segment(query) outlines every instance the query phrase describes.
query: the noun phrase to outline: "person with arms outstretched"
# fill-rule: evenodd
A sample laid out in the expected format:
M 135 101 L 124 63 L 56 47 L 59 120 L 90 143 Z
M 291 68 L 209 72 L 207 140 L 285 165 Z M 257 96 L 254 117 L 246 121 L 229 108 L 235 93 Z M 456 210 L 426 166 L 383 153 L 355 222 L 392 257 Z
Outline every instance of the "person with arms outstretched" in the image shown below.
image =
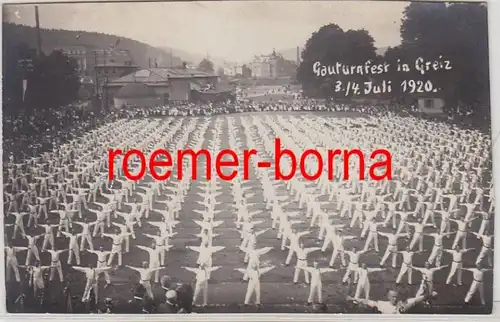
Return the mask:
M 465 298 L 465 302 L 468 304 L 476 292 L 479 292 L 481 302 L 483 306 L 485 305 L 484 292 L 484 284 L 483 286 L 484 279 L 483 277 L 485 272 L 493 270 L 491 269 L 484 269 L 481 264 L 479 264 L 474 268 L 462 268 L 462 270 L 464 270 L 469 271 L 473 273 L 473 280 L 469 290 Z
M 413 307 L 420 303 L 424 302 L 431 296 L 435 297 L 438 294 L 435 292 L 431 292 L 430 295 L 424 295 L 413 298 L 410 298 L 404 301 L 398 301 L 398 293 L 395 291 L 390 291 L 388 294 L 389 301 L 378 301 L 359 299 L 354 298 L 350 297 L 347 298 L 348 301 L 358 302 L 370 307 L 377 308 L 377 310 L 383 314 L 400 314 L 405 313 Z
M 473 236 L 474 234 L 478 239 L 482 239 L 483 244 L 475 263 L 476 265 L 481 264 L 482 260 L 486 257 L 487 257 L 488 263 L 491 267 L 493 263 L 492 253 L 493 251 L 492 245 L 493 243 L 493 235 L 489 235 L 489 236 L 476 233 L 472 232 Z
M 203 294 L 203 298 L 202 305 L 207 307 L 208 301 L 208 282 L 210 278 L 210 273 L 220 268 L 219 266 L 209 267 L 205 264 L 201 263 L 198 268 L 184 267 L 183 268 L 191 272 L 195 273 L 195 289 L 193 299 L 193 305 L 195 305 L 201 293 Z
M 139 283 L 145 287 L 146 291 L 146 292 L 150 299 L 154 300 L 154 297 L 151 286 L 151 280 L 152 276 L 155 271 L 163 269 L 163 267 L 148 267 L 148 263 L 145 260 L 142 264 L 142 267 L 135 267 L 128 265 L 124 266 L 135 271 L 139 273 L 140 275 L 140 279 Z
M 420 253 L 420 251 L 414 252 L 416 251 L 411 251 L 411 249 L 409 245 L 404 251 L 400 251 L 397 253 L 401 253 L 403 257 L 402 265 L 399 273 L 396 280 L 396 284 L 399 284 L 406 273 L 408 274 L 408 284 L 412 284 L 412 273 L 413 257 L 415 253 Z
M 304 268 L 308 267 L 307 262 L 307 258 L 308 254 L 314 251 L 320 250 L 320 247 L 313 247 L 305 248 L 303 243 L 301 242 L 298 249 L 296 247 L 295 251 L 297 255 L 297 263 L 295 269 L 293 280 L 294 284 L 298 283 L 298 282 L 301 270 L 302 271 L 304 272 L 305 280 L 306 284 L 309 284 L 309 274 L 307 270 L 305 270 L 301 269 Z
M 317 261 L 314 261 L 312 267 L 301 268 L 305 270 L 311 275 L 310 291 L 309 296 L 307 302 L 308 306 L 312 304 L 314 300 L 314 297 L 317 297 L 319 303 L 321 304 L 323 303 L 322 290 L 322 274 L 330 272 L 338 271 L 336 269 L 328 268 L 319 268 L 319 265 Z
M 244 302 L 245 306 L 250 304 L 251 297 L 255 294 L 255 303 L 258 307 L 262 304 L 260 302 L 261 298 L 260 277 L 264 274 L 270 271 L 275 268 L 275 266 L 271 266 L 263 268 L 258 267 L 257 265 L 253 265 L 250 269 L 234 269 L 248 276 L 249 280 L 246 293 Z
M 108 266 L 111 266 L 116 255 L 118 259 L 118 266 L 122 266 L 122 248 L 124 240 L 126 237 L 131 235 L 131 233 L 121 233 L 120 230 L 116 229 L 114 234 L 109 234 L 103 233 L 102 236 L 104 237 L 111 238 L 112 240 L 112 246 L 111 253 L 108 259 Z
M 383 266 L 390 255 L 392 254 L 392 267 L 396 269 L 396 264 L 398 248 L 397 245 L 398 238 L 402 237 L 406 237 L 409 235 L 405 234 L 392 234 L 380 232 L 378 232 L 378 234 L 387 238 L 388 238 L 388 245 L 380 263 L 380 266 Z
M 108 267 L 107 264 L 107 260 L 108 256 L 112 253 L 109 251 L 104 251 L 104 247 L 102 246 L 101 245 L 99 251 L 92 250 L 90 249 L 86 251 L 88 252 L 97 255 L 97 263 L 96 268 L 104 268 Z M 109 271 L 105 270 L 101 273 L 104 274 L 106 283 L 106 287 L 110 285 L 111 285 L 111 281 Z
M 433 287 L 434 273 L 444 268 L 448 267 L 448 265 L 445 265 L 432 268 L 431 267 L 429 262 L 425 262 L 425 267 L 418 267 L 412 266 L 410 267 L 421 272 L 422 274 L 422 280 L 419 288 L 416 295 L 417 297 L 425 293 L 425 289 L 429 292 L 433 292 Z
M 90 299 L 91 292 L 93 289 L 95 300 L 96 305 L 99 303 L 98 298 L 98 277 L 102 272 L 109 271 L 112 267 L 95 268 L 90 264 L 89 267 L 85 267 L 73 266 L 74 270 L 84 273 L 86 278 L 86 284 L 84 292 L 82 298 L 82 302 L 88 302 Z
M 13 246 L 11 242 L 7 242 L 7 246 L 4 247 L 5 251 L 6 273 L 6 280 L 10 282 L 11 276 L 11 272 L 14 272 L 15 278 L 17 282 L 20 282 L 20 276 L 18 266 L 17 253 L 21 251 L 28 250 L 28 247 L 25 247 Z
M 473 250 L 473 248 L 467 249 L 462 249 L 462 250 L 457 246 L 456 245 L 454 249 L 443 249 L 443 251 L 452 255 L 453 257 L 451 268 L 448 276 L 446 282 L 446 284 L 450 284 L 452 279 L 456 272 L 457 276 L 457 283 L 460 287 L 462 284 L 462 280 L 463 254 L 467 253 L 469 251 Z

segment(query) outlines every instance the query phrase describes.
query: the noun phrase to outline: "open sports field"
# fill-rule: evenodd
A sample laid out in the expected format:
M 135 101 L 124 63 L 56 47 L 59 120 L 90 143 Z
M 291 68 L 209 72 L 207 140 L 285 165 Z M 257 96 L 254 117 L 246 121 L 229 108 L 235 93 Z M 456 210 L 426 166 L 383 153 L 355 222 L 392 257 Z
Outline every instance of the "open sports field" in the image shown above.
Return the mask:
M 250 180 L 243 183 L 249 212 L 258 212 L 252 220 L 263 221 L 255 227 L 256 231 L 269 229 L 257 238 L 257 247 L 274 247 L 271 251 L 261 257 L 261 267 L 272 265 L 276 267 L 261 277 L 262 307 L 258 309 L 252 306 L 242 307 L 247 286 L 237 268 L 245 268 L 244 253 L 240 251 L 241 236 L 235 226 L 236 210 L 230 183 L 220 180 L 220 188 L 216 206 L 215 221 L 222 221 L 221 225 L 214 229 L 216 236 L 212 245 L 225 247 L 213 255 L 213 265 L 221 267 L 212 274 L 208 289 L 209 305 L 205 308 L 197 308 L 197 312 L 278 312 L 287 313 L 312 311 L 312 307 L 306 305 L 309 289 L 302 275 L 298 284 L 293 284 L 295 257 L 289 266 L 284 265 L 288 250 L 281 250 L 277 232 L 271 229 L 271 211 L 265 207 L 261 182 L 257 178 L 256 167 L 250 166 Z M 198 180 L 193 181 L 182 204 L 177 225 L 174 229 L 176 234 L 170 241 L 173 246 L 167 253 L 165 266 L 160 275 L 168 275 L 177 281 L 194 282 L 194 275 L 182 267 L 196 267 L 197 253 L 186 246 L 200 246 L 200 239 L 195 235 L 200 233 L 200 227 L 194 220 L 202 220 L 202 216 L 196 212 L 204 210 L 202 190 L 204 184 L 205 159 L 201 156 L 198 161 Z M 259 161 L 273 161 L 274 157 L 263 152 L 261 131 L 251 123 L 255 118 L 270 130 L 270 121 L 279 124 L 291 119 L 299 121 L 309 118 L 319 124 L 341 118 L 356 120 L 335 114 L 261 114 L 215 116 L 210 118 L 210 125 L 204 135 L 202 148 L 209 148 L 214 139 L 213 129 L 216 123 L 221 122 L 220 145 L 211 148 L 218 150 L 230 148 L 229 137 L 233 134 L 241 144 L 240 149 L 256 148 L 259 153 Z M 438 296 L 433 302 L 432 312 L 460 313 L 464 308 L 464 299 L 472 280 L 472 274 L 464 271 L 463 286 L 445 285 L 449 267 L 435 273 L 434 280 Z M 354 296 L 355 286 L 341 281 L 345 271 L 338 259 L 333 267 L 338 271 L 323 274 L 323 296 L 329 312 L 362 312 L 357 308 L 353 308 L 345 303 L 346 296 Z M 407 277 L 398 287 L 395 282 L 402 259 L 398 256 L 397 268 L 391 268 L 389 259 L 385 266 L 386 270 L 370 274 L 371 287 L 370 300 L 385 300 L 389 290 L 396 288 L 409 297 L 415 296 L 421 279 L 421 273 L 413 271 L 413 285 L 407 285 Z M 304 182 L 308 187 L 309 193 L 317 197 L 323 211 L 329 213 L 335 224 L 345 224 L 344 234 L 358 237 L 345 242 L 345 250 L 364 248 L 365 240 L 360 237 L 361 229 L 358 224 L 349 228 L 350 218 L 341 218 L 335 201 L 328 201 L 328 195 L 322 195 L 317 182 Z M 162 220 L 162 216 L 153 210 L 148 219 L 143 218 L 141 227 L 135 227 L 136 239 L 131 240 L 130 252 L 123 254 L 123 264 L 138 267 L 149 258 L 148 253 L 134 246 L 151 246 L 152 240 L 143 233 L 157 235 L 157 228 L 147 222 Z M 111 273 L 112 285 L 106 288 L 101 283 L 99 298 L 111 297 L 119 306 L 132 298 L 131 286 L 139 280 L 139 275 L 124 267 L 118 267 Z M 318 240 L 319 227 L 309 227 L 310 219 L 306 218 L 305 207 L 299 209 L 299 204 L 287 189 L 285 181 L 274 185 L 278 195 L 288 196 L 289 203 L 283 209 L 287 212 L 300 211 L 298 218 L 301 222 L 294 225 L 297 231 L 311 231 L 301 239 L 307 247 L 322 247 L 322 241 Z M 72 293 L 78 296 L 82 295 L 85 281 L 83 274 L 75 271 L 66 263 L 67 255 L 63 254 L 61 259 L 66 277 L 71 280 Z M 206 118 L 167 118 L 150 120 L 159 124 L 184 122 L 170 142 L 170 148 L 173 149 L 179 138 L 185 134 L 185 124 L 194 120 L 201 124 Z M 377 268 L 387 245 L 387 238 L 380 237 L 379 241 L 380 253 L 371 250 L 361 255 L 360 262 Z M 464 267 L 473 267 L 482 242 L 471 234 L 467 235 L 467 247 L 475 249 L 464 255 Z M 413 264 L 421 268 L 429 256 L 433 243 L 433 237 L 426 236 L 424 240 L 424 252 L 415 254 Z M 316 251 L 309 255 L 308 262 L 318 261 L 321 267 L 327 267 L 333 250 L 330 245 L 326 252 Z M 489 303 L 483 308 L 477 294 L 467 309 L 478 313 L 488 311 Z M 160 196 L 155 196 L 156 201 L 169 200 L 175 185 L 168 181 Z M 492 272 L 485 274 L 485 299 L 492 299 Z M 111 239 L 96 237 L 93 242 L 96 249 L 102 244 L 106 250 L 111 249 Z M 130 199 L 140 202 L 140 196 L 135 192 L 143 192 L 142 187 L 153 179 L 149 176 L 136 186 L 134 196 Z M 96 256 L 83 251 L 81 267 L 96 262 Z M 250 145 L 241 122 L 250 125 L 252 139 L 258 146 Z M 57 249 L 67 248 L 67 238 L 59 237 L 56 241 Z M 444 239 L 444 248 L 450 249 L 455 235 Z M 42 253 L 41 260 L 43 266 L 50 261 L 49 253 Z M 472 222 L 470 230 L 477 233 L 481 220 Z M 408 242 L 407 238 L 399 238 L 399 250 L 404 249 Z M 389 225 L 380 227 L 378 231 L 392 233 L 394 229 Z M 451 264 L 451 255 L 443 254 L 443 265 Z M 95 221 L 95 214 L 84 211 L 84 215 Z M 14 245 L 23 245 L 24 241 L 18 237 L 14 241 Z M 188 135 L 191 141 L 195 139 L 198 129 Z M 153 208 L 164 209 L 165 205 L 155 202 Z M 312 131 L 302 135 L 310 135 L 311 141 L 318 133 Z M 59 281 L 54 281 L 52 291 L 60 287 Z M 129 212 L 131 207 L 123 206 L 120 211 Z M 97 210 L 96 205 L 90 202 L 88 208 Z M 24 263 L 24 253 L 18 257 L 20 263 Z M 57 222 L 57 216 L 51 213 L 52 222 Z M 105 198 L 98 196 L 97 202 L 106 202 Z M 122 219 L 113 217 L 112 221 L 122 223 Z M 354 124 L 347 121 L 345 131 Z M 327 133 L 331 129 L 324 125 L 323 132 Z M 155 291 L 160 291 L 160 285 L 154 284 Z M 274 177 L 274 170 L 270 168 L 270 178 Z M 7 235 L 12 235 L 11 228 L 7 228 Z M 435 215 L 439 225 L 441 216 Z M 393 172 L 399 172 L 395 165 Z M 457 229 L 452 223 L 452 231 Z M 426 308 L 416 308 L 423 312 Z M 298 170 L 296 176 L 301 176 Z

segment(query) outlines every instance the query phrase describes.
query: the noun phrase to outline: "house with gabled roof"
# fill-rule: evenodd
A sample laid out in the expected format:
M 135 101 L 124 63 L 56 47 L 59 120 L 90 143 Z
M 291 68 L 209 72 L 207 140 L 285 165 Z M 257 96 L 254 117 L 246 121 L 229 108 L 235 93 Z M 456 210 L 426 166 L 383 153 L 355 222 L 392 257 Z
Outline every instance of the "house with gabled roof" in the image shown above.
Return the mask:
M 208 85 L 215 88 L 218 82 L 218 78 L 215 74 L 185 67 L 186 68 L 149 68 L 136 71 L 109 82 L 105 86 L 105 94 L 107 97 L 108 106 L 122 107 L 131 105 L 138 106 L 142 102 L 146 106 L 162 104 L 166 104 L 170 101 L 186 101 L 190 100 L 191 92 L 200 90 Z M 119 90 L 127 86 L 127 90 L 121 91 Z M 143 84 L 140 86 L 136 86 L 131 84 Z M 123 93 L 127 93 L 126 97 L 122 97 Z M 133 93 L 137 90 L 137 96 Z M 146 91 L 145 87 L 151 89 Z

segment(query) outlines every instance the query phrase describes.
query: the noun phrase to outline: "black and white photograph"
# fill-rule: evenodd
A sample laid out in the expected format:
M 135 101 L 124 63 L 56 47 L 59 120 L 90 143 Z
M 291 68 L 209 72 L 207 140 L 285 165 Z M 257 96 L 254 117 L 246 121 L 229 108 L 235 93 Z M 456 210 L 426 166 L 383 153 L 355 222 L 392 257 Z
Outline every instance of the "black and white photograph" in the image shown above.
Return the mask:
M 3 5 L 2 40 L 2 113 L 3 215 L 6 305 L 7 313 L 104 314 L 344 313 L 387 314 L 491 314 L 493 303 L 494 204 L 492 148 L 499 137 L 491 134 L 488 4 L 480 2 L 310 1 L 176 1 L 170 2 L 76 2 Z

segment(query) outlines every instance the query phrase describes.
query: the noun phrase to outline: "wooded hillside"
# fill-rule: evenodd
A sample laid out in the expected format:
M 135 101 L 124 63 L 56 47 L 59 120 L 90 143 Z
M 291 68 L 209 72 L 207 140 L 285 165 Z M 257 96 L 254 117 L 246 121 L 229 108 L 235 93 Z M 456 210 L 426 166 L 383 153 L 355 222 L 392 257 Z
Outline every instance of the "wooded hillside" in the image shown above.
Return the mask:
M 155 58 L 159 66 L 178 66 L 182 65 L 182 59 L 174 55 L 171 58 L 169 53 L 163 50 L 138 41 L 123 37 L 93 32 L 46 29 L 41 29 L 42 45 L 42 49 L 48 56 L 55 48 L 63 46 L 86 46 L 94 48 L 108 48 L 116 44 L 119 38 L 120 39 L 117 49 L 124 49 L 129 51 L 135 63 L 143 68 L 147 68 L 149 63 L 148 61 L 149 57 L 153 63 Z M 33 27 L 8 23 L 3 23 L 3 49 L 4 53 L 18 44 L 23 42 L 33 48 L 37 47 L 36 29 Z

